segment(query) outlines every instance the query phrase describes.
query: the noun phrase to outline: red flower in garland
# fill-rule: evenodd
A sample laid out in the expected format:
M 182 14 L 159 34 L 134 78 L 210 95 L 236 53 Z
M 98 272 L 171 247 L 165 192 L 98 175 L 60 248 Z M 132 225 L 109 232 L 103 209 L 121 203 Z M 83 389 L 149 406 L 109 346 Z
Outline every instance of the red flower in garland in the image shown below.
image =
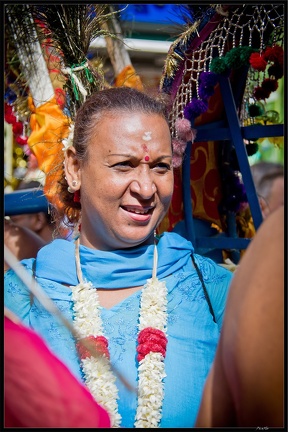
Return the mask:
M 12 124 L 13 125 L 16 121 L 16 117 L 12 112 L 11 114 L 9 113 L 6 114 L 5 112 L 5 117 L 4 115 L 5 120 L 8 124 Z
M 16 121 L 13 125 L 13 132 L 15 135 L 19 135 L 22 134 L 23 130 L 23 123 L 18 121 Z
M 13 125 L 17 120 L 15 114 L 14 114 L 12 106 L 11 106 L 6 103 L 5 102 L 4 114 L 4 118 L 7 123 Z
M 4 109 L 5 114 L 10 114 L 14 111 L 13 110 L 12 106 L 6 103 L 5 102 Z
M 28 137 L 21 136 L 17 136 L 16 139 L 17 144 L 21 145 L 22 146 L 26 145 L 28 140 Z
M 107 339 L 103 336 L 98 336 L 96 337 L 92 336 L 88 336 L 88 337 L 81 339 L 86 341 L 91 347 L 91 349 L 92 349 L 96 350 L 101 356 L 101 354 L 105 355 L 110 360 L 110 356 L 108 348 L 108 343 Z M 90 350 L 85 347 L 81 341 L 80 341 L 76 344 L 78 352 L 81 359 L 84 359 L 93 355 L 90 351 Z
M 137 350 L 138 354 L 137 359 L 139 363 L 148 353 L 153 352 L 160 352 L 165 358 L 166 352 L 167 339 L 163 331 L 151 327 L 147 327 L 140 332 L 138 336 L 138 345 Z

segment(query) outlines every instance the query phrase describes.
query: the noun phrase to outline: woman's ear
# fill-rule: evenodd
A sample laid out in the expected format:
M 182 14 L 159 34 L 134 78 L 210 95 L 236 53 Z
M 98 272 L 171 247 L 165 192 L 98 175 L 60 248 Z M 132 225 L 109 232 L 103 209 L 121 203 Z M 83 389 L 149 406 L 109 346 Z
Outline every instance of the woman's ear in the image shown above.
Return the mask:
M 81 185 L 80 182 L 81 182 L 80 177 L 80 164 L 74 147 L 70 147 L 70 148 L 66 150 L 65 159 L 65 176 L 67 181 L 70 188 L 75 191 L 79 189 Z M 78 187 L 73 186 L 73 182 L 78 185 L 76 186 Z M 74 182 L 76 181 L 77 183 Z

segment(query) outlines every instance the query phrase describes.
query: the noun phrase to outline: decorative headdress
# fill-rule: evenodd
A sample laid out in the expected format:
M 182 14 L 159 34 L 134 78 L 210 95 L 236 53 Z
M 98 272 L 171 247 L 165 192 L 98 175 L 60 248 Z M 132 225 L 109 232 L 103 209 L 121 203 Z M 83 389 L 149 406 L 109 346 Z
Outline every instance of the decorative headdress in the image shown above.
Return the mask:
M 7 82 L 8 88 L 6 94 L 5 119 L 11 122 L 19 143 L 24 146 L 27 153 L 31 152 L 36 156 L 39 167 L 46 175 L 44 192 L 48 200 L 61 211 L 62 204 L 57 193 L 57 185 L 62 176 L 63 166 L 63 155 L 62 148 L 67 140 L 78 109 L 91 93 L 110 86 L 105 81 L 102 63 L 88 61 L 88 52 L 91 41 L 100 36 L 108 38 L 114 47 L 124 69 L 116 78 L 121 85 L 135 85 L 140 89 L 142 84 L 139 77 L 135 72 L 123 45 L 119 26 L 114 32 L 116 17 L 121 11 L 114 11 L 113 7 L 108 5 L 60 5 L 48 4 L 46 5 L 6 5 L 5 14 L 7 21 L 7 43 L 9 43 L 8 56 L 19 58 L 21 81 L 17 80 L 21 89 L 25 88 L 25 115 L 22 120 L 26 128 L 30 125 L 30 130 L 25 131 L 18 119 L 19 93 L 14 92 L 17 87 L 12 79 Z M 6 64 L 8 79 L 11 75 L 11 60 Z

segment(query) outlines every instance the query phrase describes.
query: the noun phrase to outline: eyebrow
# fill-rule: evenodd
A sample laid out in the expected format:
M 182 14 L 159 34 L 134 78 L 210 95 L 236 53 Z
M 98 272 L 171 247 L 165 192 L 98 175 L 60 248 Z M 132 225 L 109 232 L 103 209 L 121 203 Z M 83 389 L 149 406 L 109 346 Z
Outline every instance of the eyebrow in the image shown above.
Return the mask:
M 109 154 L 108 157 L 118 156 L 127 158 L 137 158 L 134 155 L 130 154 Z M 172 159 L 172 155 L 163 155 L 161 156 L 160 156 L 154 160 L 153 161 L 153 162 L 157 162 L 162 160 L 165 159 L 169 158 Z

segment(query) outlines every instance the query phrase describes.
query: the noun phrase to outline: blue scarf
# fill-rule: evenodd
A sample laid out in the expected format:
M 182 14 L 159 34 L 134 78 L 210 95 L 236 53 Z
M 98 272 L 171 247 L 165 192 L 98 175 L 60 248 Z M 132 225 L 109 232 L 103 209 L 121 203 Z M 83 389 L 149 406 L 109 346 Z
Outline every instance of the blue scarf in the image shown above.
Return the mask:
M 139 246 L 134 248 L 110 251 L 104 251 L 93 249 L 80 245 L 80 257 L 81 267 L 84 279 L 92 282 L 95 288 L 119 288 L 136 286 L 140 286 L 146 283 L 147 279 L 152 277 L 154 245 Z M 57 239 L 38 251 L 36 269 L 36 276 L 57 282 L 72 285 L 78 285 L 78 280 L 76 272 L 75 255 L 75 247 L 74 242 L 70 242 L 66 240 Z M 184 267 L 191 259 L 191 255 L 194 249 L 191 243 L 184 238 L 175 233 L 164 233 L 160 237 L 157 247 L 158 255 L 158 260 L 157 277 L 160 279 L 165 277 Z

